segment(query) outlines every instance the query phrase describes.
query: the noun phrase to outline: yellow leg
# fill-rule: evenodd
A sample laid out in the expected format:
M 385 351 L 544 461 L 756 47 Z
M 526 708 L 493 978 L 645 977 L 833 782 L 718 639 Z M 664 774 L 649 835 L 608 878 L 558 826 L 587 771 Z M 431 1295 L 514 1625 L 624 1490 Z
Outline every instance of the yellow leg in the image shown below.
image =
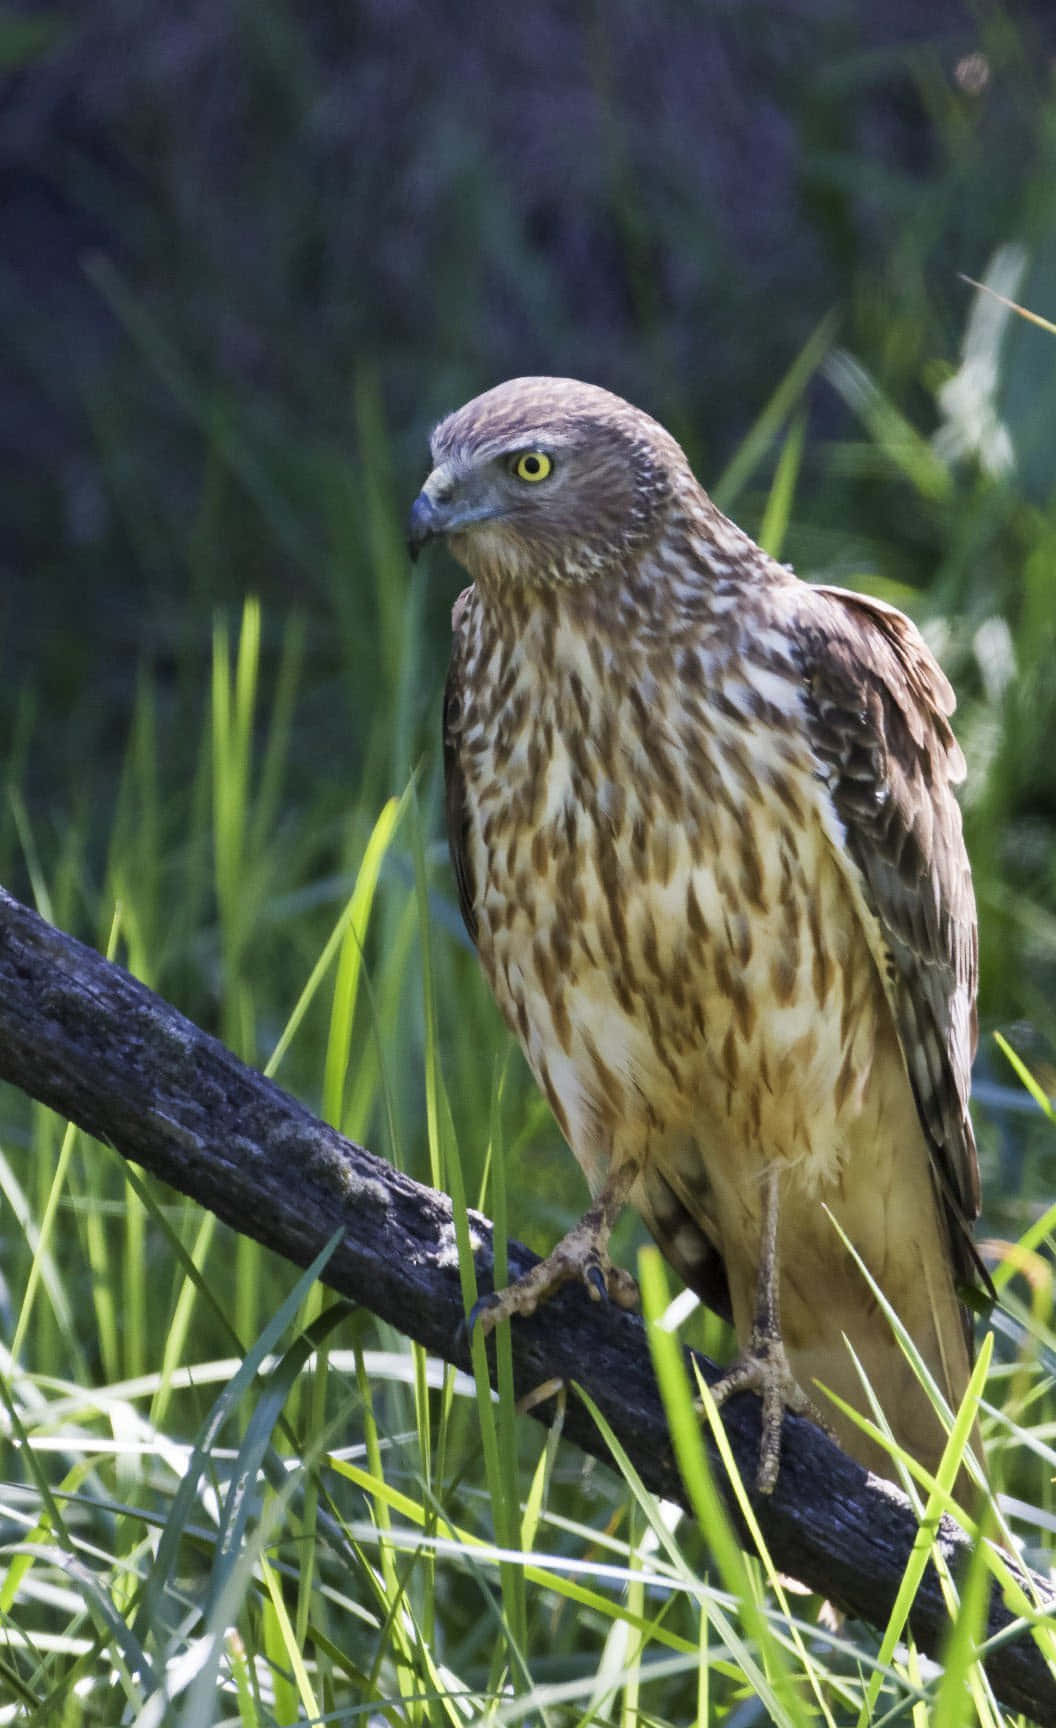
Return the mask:
M 760 1493 L 772 1493 L 779 1475 L 781 1427 L 785 1410 L 808 1415 L 824 1427 L 823 1420 L 791 1372 L 780 1331 L 778 1244 L 779 1197 L 779 1173 L 775 1167 L 767 1173 L 764 1191 L 761 1244 L 756 1289 L 756 1308 L 748 1347 L 711 1391 L 719 1406 L 731 1396 L 745 1390 L 758 1391 L 762 1401 L 762 1432 L 756 1485 Z
M 608 1241 L 638 1172 L 634 1162 L 624 1161 L 609 1176 L 595 1202 L 548 1256 L 508 1288 L 482 1298 L 475 1304 L 468 1321 L 470 1334 L 478 1324 L 485 1335 L 503 1319 L 518 1314 L 528 1316 L 561 1285 L 575 1278 L 584 1281 L 593 1300 L 611 1299 L 624 1309 L 636 1308 L 639 1298 L 636 1282 L 630 1274 L 612 1263 L 608 1253 Z

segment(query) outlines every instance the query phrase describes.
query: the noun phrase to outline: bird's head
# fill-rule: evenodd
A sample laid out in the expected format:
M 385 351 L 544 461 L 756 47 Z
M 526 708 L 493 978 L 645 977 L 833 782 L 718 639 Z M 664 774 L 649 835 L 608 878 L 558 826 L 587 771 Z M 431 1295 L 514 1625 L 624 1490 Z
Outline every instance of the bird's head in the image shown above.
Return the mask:
M 431 440 L 433 468 L 411 509 L 408 536 L 412 557 L 429 541 L 440 536 L 478 584 L 499 593 L 513 584 L 546 585 L 591 582 L 623 564 L 658 536 L 678 481 L 692 478 L 681 448 L 659 424 L 608 391 L 572 380 L 531 376 L 509 381 L 475 398 L 440 423 Z

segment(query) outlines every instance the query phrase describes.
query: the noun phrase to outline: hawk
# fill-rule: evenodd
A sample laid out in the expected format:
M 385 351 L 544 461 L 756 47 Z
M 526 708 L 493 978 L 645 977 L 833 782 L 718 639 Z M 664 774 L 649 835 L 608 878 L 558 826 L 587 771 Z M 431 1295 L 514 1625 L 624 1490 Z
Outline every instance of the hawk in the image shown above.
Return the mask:
M 962 1295 L 984 1275 L 970 1240 L 980 1181 L 968 1101 L 976 1028 L 977 931 L 972 883 L 954 791 L 965 765 L 949 724 L 954 694 L 912 622 L 878 599 L 801 582 L 717 510 L 665 428 L 611 393 L 577 381 L 540 377 L 504 382 L 445 418 L 431 437 L 432 470 L 410 513 L 410 550 L 440 536 L 473 580 L 457 601 L 443 719 L 448 833 L 461 910 L 493 992 L 588 1182 L 593 1204 L 581 1222 L 531 1274 L 483 1304 L 481 1324 L 529 1311 L 568 1277 L 630 1306 L 635 1282 L 609 1261 L 608 1236 L 625 1203 L 634 1205 L 672 1266 L 705 1302 L 733 1320 L 741 1353 L 716 1395 L 756 1388 L 764 1401 L 758 1487 L 775 1485 L 783 1408 L 806 1409 L 815 1382 L 868 1412 L 854 1350 L 902 1446 L 933 1469 L 945 1432 L 833 1221 L 834 1217 L 899 1315 L 948 1403 L 956 1407 L 969 1379 L 972 1337 Z M 891 1460 L 836 1409 L 827 1421 L 849 1453 L 886 1475 Z

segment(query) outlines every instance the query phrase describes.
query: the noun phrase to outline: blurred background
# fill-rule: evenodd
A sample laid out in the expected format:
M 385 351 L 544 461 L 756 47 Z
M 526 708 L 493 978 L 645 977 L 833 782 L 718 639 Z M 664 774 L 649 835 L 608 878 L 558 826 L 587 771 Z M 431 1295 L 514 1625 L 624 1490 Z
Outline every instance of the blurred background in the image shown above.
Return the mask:
M 67 923 L 104 932 L 113 914 L 115 823 L 145 921 L 154 982 L 202 1018 L 219 990 L 207 929 L 217 907 L 209 825 L 195 820 L 217 616 L 235 633 L 246 594 L 263 604 L 258 742 L 285 663 L 283 730 L 268 819 L 283 862 L 267 872 L 261 832 L 246 871 L 268 874 L 268 914 L 252 943 L 263 978 L 289 936 L 273 898 L 341 877 L 381 803 L 417 765 L 434 835 L 439 698 L 457 570 L 439 558 L 413 576 L 402 553 L 402 518 L 427 465 L 427 435 L 437 416 L 504 377 L 534 370 L 583 376 L 624 394 L 673 428 L 725 508 L 758 535 L 781 460 L 779 550 L 805 577 L 862 586 L 903 603 L 926 627 L 958 689 L 970 774 L 964 799 L 982 912 L 983 1026 L 1005 1028 L 1041 1066 L 1051 1058 L 1056 967 L 1056 621 L 1056 339 L 965 284 L 980 277 L 1025 306 L 1056 316 L 1056 16 L 1050 6 L 817 0 L 571 4 L 540 0 L 530 10 L 363 0 L 344 8 L 276 0 L 78 0 L 78 5 L 0 7 L 0 736 L 9 795 L 0 802 L 0 868 L 15 893 L 59 871 Z M 153 753 L 152 834 L 127 782 Z
M 987 1238 L 1015 1239 L 1046 1211 L 1056 1175 L 1056 1140 L 992 1038 L 1001 1030 L 1051 1095 L 1056 1076 L 1056 333 L 1014 313 L 997 295 L 1056 321 L 1056 10 L 1050 4 L 893 0 L 538 0 L 529 8 L 397 0 L 62 0 L 0 9 L 0 880 L 65 927 L 102 945 L 257 1065 L 275 1055 L 301 991 L 354 888 L 365 964 L 342 998 L 344 1043 L 336 1056 L 334 979 L 314 989 L 278 1076 L 351 1133 L 422 1177 L 439 1168 L 426 1131 L 428 997 L 421 958 L 432 953 L 440 1070 L 472 1195 L 482 1190 L 492 1094 L 510 1049 L 461 933 L 446 861 L 438 796 L 440 699 L 458 571 L 442 553 L 410 569 L 402 530 L 438 416 L 505 377 L 531 371 L 578 375 L 622 393 L 673 429 L 722 507 L 807 578 L 858 586 L 897 602 L 917 618 L 956 686 L 969 775 L 963 801 L 981 912 L 982 1036 L 976 1081 Z M 40 1364 L 73 1358 L 83 1379 L 144 1371 L 184 1274 L 101 1148 L 78 1147 L 59 1199 L 68 1308 L 18 1296 L 34 1238 L 16 1233 L 4 1311 Z M 505 1078 L 511 1230 L 544 1250 L 583 1202 L 573 1165 L 515 1056 Z M 54 1205 L 61 1128 L 8 1092 L 0 1113 L 9 1219 Z M 219 1231 L 200 1247 L 219 1305 L 248 1340 L 285 1274 L 247 1244 L 225 1257 Z M 374 826 L 416 771 L 416 808 L 390 833 Z M 169 1273 L 137 1287 L 135 1265 L 151 1241 Z M 221 1348 L 216 1316 L 203 1312 L 182 1338 Z M 180 1241 L 198 1244 L 199 1219 L 173 1207 Z M 1044 1260 L 1024 1300 L 1051 1304 Z

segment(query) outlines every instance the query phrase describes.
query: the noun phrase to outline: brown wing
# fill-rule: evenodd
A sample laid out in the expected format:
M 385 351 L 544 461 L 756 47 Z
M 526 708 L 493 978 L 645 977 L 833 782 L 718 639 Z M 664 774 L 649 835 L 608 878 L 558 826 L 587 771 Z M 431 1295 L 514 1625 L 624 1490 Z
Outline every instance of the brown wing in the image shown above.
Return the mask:
M 468 934 L 475 944 L 477 939 L 477 922 L 475 910 L 475 889 L 469 852 L 469 819 L 465 781 L 460 758 L 460 741 L 463 713 L 460 618 L 472 590 L 467 588 L 456 602 L 452 615 L 453 635 L 451 660 L 445 686 L 443 710 L 443 748 L 445 783 L 446 822 L 449 848 L 461 912 Z
M 970 1072 L 977 1039 L 976 997 L 978 954 L 975 901 L 954 786 L 964 777 L 964 761 L 948 721 L 956 703 L 952 690 L 911 621 L 881 602 L 837 589 L 817 587 L 802 591 L 799 631 L 812 747 L 823 770 L 868 917 L 863 920 L 884 978 L 920 1117 L 932 1149 L 933 1166 L 947 1215 L 955 1276 L 962 1285 L 991 1284 L 971 1242 L 969 1228 L 980 1207 L 978 1161 L 969 1110 Z

